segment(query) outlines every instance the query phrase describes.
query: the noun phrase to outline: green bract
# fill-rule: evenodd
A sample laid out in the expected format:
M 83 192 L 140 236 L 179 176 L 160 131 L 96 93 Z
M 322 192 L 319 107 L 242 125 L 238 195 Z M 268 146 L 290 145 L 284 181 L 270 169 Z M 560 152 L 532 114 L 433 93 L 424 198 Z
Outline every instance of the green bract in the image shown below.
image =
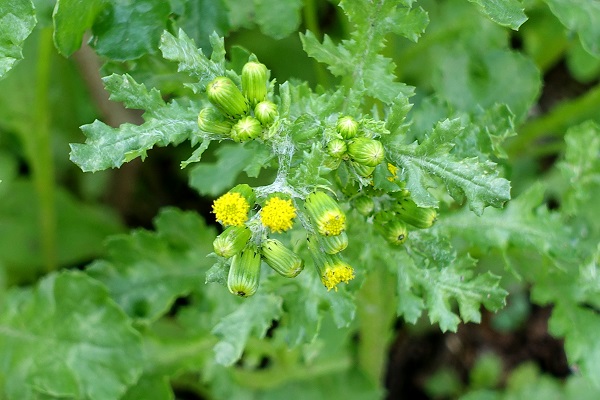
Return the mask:
M 352 160 L 359 164 L 370 167 L 375 167 L 383 161 L 385 157 L 385 152 L 382 144 L 378 140 L 359 137 L 361 138 L 356 138 L 350 141 L 348 145 L 348 154 Z
M 257 62 L 247 62 L 242 69 L 242 90 L 244 95 L 248 100 L 251 106 L 253 106 L 265 100 L 267 91 L 267 69 L 265 65 Z
M 261 258 L 258 250 L 254 245 L 250 245 L 237 254 L 232 257 L 227 280 L 227 287 L 231 293 L 243 297 L 248 297 L 253 295 L 257 290 L 259 285 Z
M 208 107 L 201 110 L 198 115 L 198 127 L 203 131 L 208 133 L 212 133 L 225 136 L 228 136 L 231 130 L 233 124 L 230 120 L 226 120 L 220 112 L 212 108 Z
M 236 118 L 246 114 L 249 108 L 248 102 L 236 85 L 228 77 L 217 77 L 207 85 L 206 91 L 208 99 L 227 116 Z
M 249 140 L 258 138 L 262 132 L 262 127 L 259 121 L 255 117 L 247 116 L 240 119 L 231 129 L 230 133 L 230 137 L 236 142 L 244 142 Z
M 238 226 L 230 226 L 221 233 L 213 242 L 213 247 L 216 254 L 222 257 L 228 258 L 240 252 L 247 244 L 252 234 L 251 230 L 245 226 L 240 227 Z
M 261 244 L 261 254 L 267 264 L 274 270 L 281 275 L 290 278 L 296 277 L 303 269 L 304 263 L 302 259 L 292 251 L 285 247 L 281 241 L 274 239 L 268 239 Z

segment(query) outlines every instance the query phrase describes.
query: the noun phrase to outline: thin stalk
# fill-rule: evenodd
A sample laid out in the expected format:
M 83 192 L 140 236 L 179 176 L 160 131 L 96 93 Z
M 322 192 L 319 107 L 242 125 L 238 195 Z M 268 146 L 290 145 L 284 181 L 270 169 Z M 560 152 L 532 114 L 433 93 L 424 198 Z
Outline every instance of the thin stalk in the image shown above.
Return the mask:
M 357 304 L 357 315 L 359 322 L 358 362 L 360 367 L 371 380 L 378 385 L 382 386 L 387 363 L 388 348 L 392 334 L 392 326 L 395 318 L 394 297 L 394 280 L 385 268 L 376 268 L 369 273 L 358 295 Z
M 35 79 L 36 83 L 34 107 L 32 123 L 27 141 L 29 162 L 32 168 L 33 179 L 39 202 L 38 201 L 40 224 L 40 236 L 44 266 L 47 273 L 57 269 L 56 232 L 55 186 L 54 177 L 54 167 L 51 144 L 49 98 L 49 89 L 52 51 L 53 45 L 51 27 L 41 29 L 39 38 L 36 74 Z
M 306 28 L 312 32 L 317 38 L 322 39 L 322 33 L 318 21 L 318 13 L 316 5 L 314 0 L 305 0 L 305 4 L 303 10 L 303 16 Z M 317 83 L 326 88 L 329 82 L 328 75 L 323 64 L 320 63 L 313 59 L 313 66 L 315 74 L 317 79 Z

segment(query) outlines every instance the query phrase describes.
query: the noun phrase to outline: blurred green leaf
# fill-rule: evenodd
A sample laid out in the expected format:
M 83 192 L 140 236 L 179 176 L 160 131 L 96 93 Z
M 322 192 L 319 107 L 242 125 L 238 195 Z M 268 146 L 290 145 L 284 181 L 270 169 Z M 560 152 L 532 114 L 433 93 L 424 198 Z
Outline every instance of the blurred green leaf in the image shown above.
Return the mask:
M 563 0 L 545 0 L 551 10 L 561 22 L 568 29 L 577 33 L 582 44 L 587 51 L 597 57 L 600 57 L 600 4 L 595 1 Z
M 19 60 L 23 59 L 22 48 L 24 42 L 32 31 L 37 23 L 34 10 L 34 6 L 31 0 L 4 0 L 0 6 L 0 80 Z
M 255 6 L 256 20 L 262 32 L 276 39 L 281 39 L 296 31 L 300 23 L 300 14 L 303 4 L 303 0 L 254 0 Z
M 93 27 L 93 35 L 90 42 L 98 54 L 120 61 L 136 59 L 147 53 L 154 53 L 157 49 L 161 35 L 167 24 L 167 18 L 170 12 L 169 2 L 161 0 L 149 0 L 119 1 L 111 0 L 109 7 L 98 17 Z
M 71 55 L 81 47 L 83 36 L 86 31 L 91 28 L 98 16 L 109 4 L 108 0 L 92 0 L 83 2 L 79 0 L 57 0 L 53 14 L 54 36 L 54 42 L 56 47 L 61 54 L 67 57 Z
M 165 400 L 171 400 L 175 399 L 168 377 L 156 375 L 143 375 L 134 386 L 130 387 L 121 400 L 138 400 L 142 399 Z
M 193 290 L 204 283 L 204 275 L 213 262 L 205 256 L 212 251 L 212 241 L 217 233 L 206 225 L 202 219 L 192 212 L 184 212 L 170 208 L 164 208 L 155 220 L 156 232 L 139 230 L 127 235 L 121 235 L 110 238 L 107 244 L 109 259 L 97 261 L 88 268 L 88 273 L 106 285 L 117 302 L 131 317 L 145 319 L 152 321 L 166 313 L 178 297 L 187 295 Z
M 143 361 L 140 336 L 131 326 L 130 321 L 110 298 L 106 289 L 99 283 L 79 272 L 66 272 L 47 276 L 33 289 L 16 289 L 9 292 L 5 298 L 0 314 L 0 352 L 3 358 L 0 369 L 0 384 L 4 398 L 32 399 L 47 396 L 51 397 L 101 399 L 118 398 L 140 377 Z
M 479 6 L 483 13 L 487 15 L 491 20 L 503 26 L 507 26 L 514 30 L 518 30 L 521 25 L 527 20 L 522 3 L 518 0 L 469 0 Z

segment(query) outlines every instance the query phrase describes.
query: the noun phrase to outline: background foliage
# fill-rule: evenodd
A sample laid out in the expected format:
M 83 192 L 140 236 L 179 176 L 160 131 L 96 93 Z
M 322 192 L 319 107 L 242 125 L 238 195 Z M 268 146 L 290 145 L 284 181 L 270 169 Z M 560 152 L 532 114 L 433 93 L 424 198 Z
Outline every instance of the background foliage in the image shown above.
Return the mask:
M 600 393 L 600 345 L 596 339 L 600 324 L 600 224 L 597 197 L 600 193 L 600 89 L 600 4 L 569 0 L 419 1 L 213 0 L 57 1 L 7 0 L 0 7 L 0 237 L 0 398 L 140 399 L 207 398 L 264 399 L 285 397 L 362 399 L 400 396 L 479 399 L 544 398 L 596 398 Z M 214 76 L 227 74 L 235 78 L 251 53 L 268 66 L 286 131 L 299 149 L 290 181 L 299 186 L 332 185 L 335 175 L 327 174 L 325 155 L 314 140 L 339 112 L 369 116 L 391 162 L 402 167 L 398 173 L 418 205 L 439 207 L 439 217 L 433 229 L 414 231 L 403 248 L 390 247 L 347 203 L 349 246 L 345 252 L 358 277 L 345 288 L 327 293 L 310 265 L 296 279 L 287 280 L 264 271 L 259 292 L 249 299 L 235 298 L 222 284 L 227 266 L 208 255 L 219 228 L 210 213 L 210 201 L 241 181 L 258 187 L 273 182 L 278 163 L 267 144 L 218 142 L 197 132 L 196 114 L 207 101 L 202 89 Z M 441 330 L 449 348 L 474 322 L 486 331 L 517 335 L 541 306 L 552 311 L 546 326 L 551 335 L 562 340 L 570 369 L 561 376 L 534 359 L 494 351 L 491 340 L 465 356 L 459 366 L 431 355 L 432 364 L 411 378 L 395 361 L 406 343 L 416 344 Z M 280 236 L 306 257 L 302 231 L 295 230 Z M 374 188 L 391 192 L 384 167 L 374 175 Z

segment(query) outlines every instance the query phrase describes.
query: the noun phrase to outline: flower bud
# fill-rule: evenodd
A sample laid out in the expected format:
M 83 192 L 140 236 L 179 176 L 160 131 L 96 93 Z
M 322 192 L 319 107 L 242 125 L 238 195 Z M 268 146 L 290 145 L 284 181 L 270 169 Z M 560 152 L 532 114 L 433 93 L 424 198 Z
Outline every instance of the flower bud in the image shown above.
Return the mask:
M 357 163 L 367 166 L 374 167 L 376 166 L 384 160 L 385 154 L 383 146 L 378 140 L 361 137 L 352 140 L 348 146 L 348 153 L 351 159 Z
M 360 196 L 353 200 L 352 204 L 354 208 L 362 215 L 367 216 L 371 214 L 374 210 L 375 205 L 373 199 L 368 196 Z
M 266 263 L 274 270 L 282 276 L 292 278 L 298 275 L 303 270 L 304 264 L 302 259 L 296 254 L 285 246 L 279 241 L 275 239 L 268 239 L 262 243 L 261 250 L 262 255 Z
M 248 111 L 249 106 L 247 101 L 238 88 L 229 78 L 221 76 L 222 77 L 217 77 L 207 85 L 207 94 L 209 101 L 225 114 L 230 117 L 235 118 L 245 115 Z
M 204 132 L 228 136 L 232 127 L 232 122 L 225 119 L 221 113 L 215 109 L 211 107 L 206 107 L 199 112 L 198 117 L 198 125 L 200 129 Z
M 418 207 L 412 199 L 406 197 L 399 201 L 393 208 L 393 209 L 402 220 L 411 225 L 417 228 L 424 229 L 431 227 L 437 218 L 437 214 L 434 208 L 424 208 Z
M 335 254 L 340 252 L 344 250 L 348 245 L 348 238 L 346 232 L 341 232 L 341 234 L 334 236 L 320 236 L 319 240 L 324 251 L 328 254 Z
M 242 70 L 241 81 L 242 79 L 242 88 L 244 96 L 248 99 L 251 105 L 253 106 L 262 101 L 265 100 L 267 92 L 267 70 L 266 66 L 258 62 L 251 61 L 245 64 Z
M 234 141 L 239 143 L 254 139 L 260 136 L 262 132 L 262 127 L 259 121 L 255 117 L 247 116 L 240 119 L 231 129 L 230 136 Z
M 392 221 L 391 221 L 383 226 L 382 233 L 384 237 L 390 244 L 397 245 L 401 245 L 407 240 L 408 236 L 408 231 L 406 225 L 403 221 L 397 219 Z
M 313 236 L 308 238 L 308 248 L 314 260 L 319 275 L 324 286 L 329 290 L 333 289 L 337 292 L 337 285 L 342 282 L 347 283 L 354 278 L 354 271 L 352 267 L 343 261 L 341 259 L 338 255 L 332 255 L 324 253 L 318 243 L 318 240 Z
M 305 207 L 311 219 L 316 226 L 318 232 L 324 236 L 335 236 L 340 234 L 346 229 L 346 217 L 336 201 L 323 192 L 313 192 L 306 198 Z
M 375 167 L 368 166 L 354 162 L 349 163 L 352 165 L 358 175 L 362 176 L 366 178 L 370 177 L 373 173 L 375 169 Z
M 339 134 L 345 139 L 350 139 L 356 137 L 358 132 L 358 128 L 359 124 L 355 119 L 350 116 L 345 116 L 340 118 L 339 118 L 336 125 L 336 129 Z
M 217 236 L 213 242 L 214 253 L 222 257 L 228 258 L 238 253 L 245 247 L 251 236 L 251 230 L 245 226 L 230 226 Z
M 327 145 L 327 151 L 329 155 L 333 157 L 338 159 L 343 157 L 346 153 L 347 149 L 347 146 L 344 140 L 336 139 L 332 139 Z
M 254 114 L 256 118 L 262 124 L 266 126 L 272 124 L 278 114 L 277 110 L 277 106 L 273 103 L 269 101 L 262 101 L 257 104 L 254 109 Z
M 258 250 L 254 245 L 250 245 L 242 250 L 240 254 L 233 255 L 230 268 L 228 275 L 227 285 L 230 292 L 243 297 L 248 297 L 254 294 L 258 288 L 259 283 L 261 259 Z

